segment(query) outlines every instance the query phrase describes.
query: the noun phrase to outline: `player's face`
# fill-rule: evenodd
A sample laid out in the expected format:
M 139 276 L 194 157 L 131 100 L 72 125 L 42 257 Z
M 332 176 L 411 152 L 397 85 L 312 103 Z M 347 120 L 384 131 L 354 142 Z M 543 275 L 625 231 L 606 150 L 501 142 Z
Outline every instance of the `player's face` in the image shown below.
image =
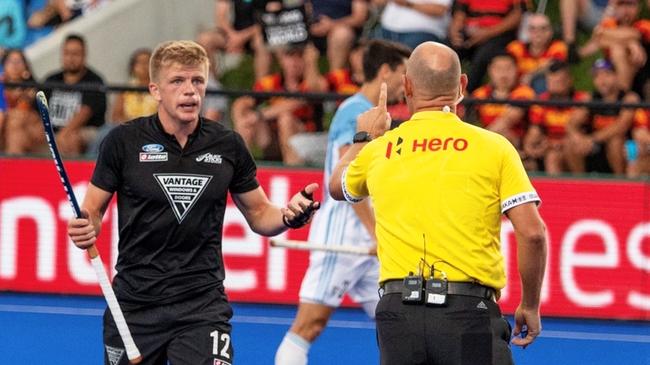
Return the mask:
M 488 70 L 489 76 L 495 87 L 499 89 L 511 89 L 515 86 L 517 79 L 517 72 L 516 65 L 511 58 L 505 57 L 496 57 L 491 63 Z
M 391 70 L 388 74 L 385 80 L 387 84 L 388 98 L 388 102 L 389 104 L 398 102 L 404 100 L 404 80 L 403 76 L 406 71 L 406 66 L 403 64 L 398 66 L 395 70 Z
M 70 40 L 64 43 L 62 54 L 62 67 L 65 72 L 73 73 L 77 73 L 83 71 L 85 64 L 85 49 L 83 44 L 77 40 Z
M 174 121 L 182 123 L 191 123 L 197 121 L 205 95 L 207 84 L 207 65 L 188 66 L 177 63 L 173 63 L 170 65 L 165 65 L 161 68 L 158 76 L 158 80 L 152 80 L 150 87 L 151 93 L 159 103 L 159 113 L 161 117 L 165 117 Z
M 607 95 L 617 91 L 617 80 L 616 73 L 612 71 L 606 70 L 599 70 L 594 73 L 593 83 L 596 89 L 601 95 Z

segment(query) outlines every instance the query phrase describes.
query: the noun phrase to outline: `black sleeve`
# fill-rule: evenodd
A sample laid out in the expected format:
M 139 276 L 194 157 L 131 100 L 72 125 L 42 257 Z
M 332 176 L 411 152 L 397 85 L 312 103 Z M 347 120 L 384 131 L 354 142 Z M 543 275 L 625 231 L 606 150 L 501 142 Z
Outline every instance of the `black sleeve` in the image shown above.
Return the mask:
M 236 158 L 235 164 L 236 164 L 232 180 L 229 186 L 230 192 L 234 194 L 244 193 L 255 189 L 260 186 L 256 178 L 256 166 L 253 158 L 245 145 L 239 133 L 233 132 L 234 145 Z
M 122 133 L 123 127 L 115 127 L 104 139 L 100 145 L 99 152 L 92 178 L 91 180 L 92 184 L 108 192 L 116 192 L 120 187 L 123 167 L 123 140 Z

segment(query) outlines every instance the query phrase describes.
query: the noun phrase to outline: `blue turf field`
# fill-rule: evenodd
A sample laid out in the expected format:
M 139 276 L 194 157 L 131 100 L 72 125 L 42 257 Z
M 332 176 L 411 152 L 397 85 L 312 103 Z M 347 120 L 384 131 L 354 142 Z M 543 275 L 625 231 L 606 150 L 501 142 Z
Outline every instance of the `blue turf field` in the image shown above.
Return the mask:
M 65 365 L 74 364 L 101 364 L 102 355 L 101 334 L 101 316 L 105 307 L 104 298 L 12 294 L 0 292 L 0 365 L 31 364 Z M 516 364 L 546 365 L 551 364 L 626 365 L 631 364 L 650 365 L 650 322 L 630 322 L 552 319 L 543 319 L 544 331 L 534 345 L 525 350 L 513 349 Z M 233 333 L 237 364 L 272 364 L 275 350 L 289 326 L 295 312 L 295 307 L 245 304 L 234 304 Z M 328 328 L 312 348 L 309 364 L 378 364 L 378 359 L 373 322 L 367 319 L 360 309 L 341 309 L 335 314 Z

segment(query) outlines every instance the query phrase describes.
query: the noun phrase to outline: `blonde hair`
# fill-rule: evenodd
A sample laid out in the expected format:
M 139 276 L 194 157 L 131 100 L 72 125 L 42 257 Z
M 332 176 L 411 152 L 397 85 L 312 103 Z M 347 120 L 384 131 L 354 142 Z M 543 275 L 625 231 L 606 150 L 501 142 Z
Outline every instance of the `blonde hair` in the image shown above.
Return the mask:
M 150 69 L 149 67 L 150 79 L 153 81 L 158 81 L 158 77 L 161 69 L 174 63 L 177 63 L 184 66 L 195 66 L 206 65 L 206 72 L 209 67 L 209 60 L 206 52 L 202 46 L 192 41 L 183 40 L 181 41 L 170 41 L 159 44 L 155 49 L 150 59 Z

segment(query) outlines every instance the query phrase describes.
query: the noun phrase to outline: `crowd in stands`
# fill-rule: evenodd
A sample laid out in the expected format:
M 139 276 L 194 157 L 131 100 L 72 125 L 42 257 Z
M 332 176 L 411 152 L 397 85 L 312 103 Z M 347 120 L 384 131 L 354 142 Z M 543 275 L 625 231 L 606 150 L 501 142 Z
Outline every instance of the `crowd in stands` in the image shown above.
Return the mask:
M 650 109 L 620 106 L 650 102 L 650 21 L 647 16 L 650 0 L 559 0 L 558 21 L 554 24 L 535 0 L 215 0 L 214 13 L 216 27 L 197 33 L 196 40 L 212 57 L 208 88 L 219 89 L 222 59 L 238 60 L 251 56 L 254 79 L 248 90 L 268 92 L 328 92 L 347 94 L 356 92 L 364 77 L 361 56 L 365 41 L 378 37 L 413 48 L 426 40 L 446 43 L 458 52 L 469 77 L 466 102 L 460 112 L 464 120 L 502 134 L 519 150 L 526 169 L 551 174 L 601 172 L 634 177 L 650 174 Z M 229 100 L 221 96 L 209 95 L 204 102 L 204 117 L 228 124 L 238 132 L 258 159 L 281 161 L 288 166 L 322 162 L 316 156 L 324 156 L 328 118 L 336 105 L 293 97 L 263 97 L 245 96 Z M 69 156 L 95 152 L 100 139 L 112 125 L 155 112 L 156 102 L 146 93 L 122 92 L 109 99 L 102 93 L 71 88 L 51 88 L 48 93 L 53 123 L 62 152 Z M 11 155 L 43 151 L 44 142 L 33 100 L 33 88 L 5 88 L 0 103 L 0 152 Z M 105 80 L 85 62 L 86 44 L 82 36 L 72 34 L 62 43 L 62 70 L 41 81 L 75 85 L 103 85 Z M 102 1 L 41 0 L 43 7 L 28 15 L 23 5 L 22 15 L 26 28 L 55 27 L 99 6 Z M 29 63 L 18 45 L 0 37 L 0 45 L 3 49 L 1 82 L 34 81 Z M 148 62 L 151 51 L 135 44 L 129 63 L 130 86 L 146 87 L 149 83 Z M 389 108 L 396 125 L 409 118 L 407 107 L 400 100 Z M 591 90 L 580 90 L 573 85 L 576 77 L 592 80 Z M 11 13 L 0 6 L 0 15 Z M 0 18 L 0 35 L 4 24 Z

